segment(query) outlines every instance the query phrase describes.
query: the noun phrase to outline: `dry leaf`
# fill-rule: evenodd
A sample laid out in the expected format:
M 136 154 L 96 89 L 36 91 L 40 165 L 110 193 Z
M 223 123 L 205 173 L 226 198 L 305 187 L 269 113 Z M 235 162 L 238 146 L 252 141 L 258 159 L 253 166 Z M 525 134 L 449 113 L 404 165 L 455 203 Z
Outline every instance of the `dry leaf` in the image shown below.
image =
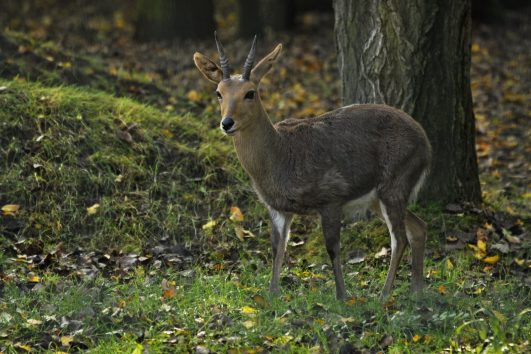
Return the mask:
M 243 222 L 244 220 L 244 216 L 240 209 L 236 206 L 234 206 L 230 208 L 230 220 L 234 221 L 235 222 Z
M 374 257 L 376 258 L 380 258 L 385 257 L 388 253 L 388 249 L 386 247 L 382 247 L 382 249 L 378 252 L 376 253 Z
M 412 338 L 412 341 L 415 343 L 419 342 L 422 337 L 423 336 L 418 335 L 414 335 Z
M 97 213 L 98 209 L 100 206 L 101 205 L 97 203 L 93 205 L 92 206 L 87 208 L 86 211 L 87 209 L 87 214 L 89 215 L 93 215 Z
M 176 291 L 176 282 L 174 281 L 168 281 L 167 279 L 163 279 L 161 284 L 163 292 L 162 297 L 164 299 L 174 298 Z
M 446 261 L 446 270 L 449 271 L 450 271 L 454 269 L 454 265 L 453 264 L 449 258 L 447 258 Z
M 209 230 L 213 228 L 217 223 L 215 220 L 211 220 L 209 221 L 205 224 L 202 227 L 203 230 Z
M 269 302 L 262 296 L 257 294 L 252 297 L 252 298 L 255 303 L 261 306 L 265 307 L 269 307 Z
M 254 321 L 248 320 L 242 323 L 245 328 L 249 329 L 255 326 L 257 324 Z
M 1 210 L 2 210 L 3 215 L 10 216 L 8 215 L 15 216 L 16 214 L 20 209 L 20 205 L 16 204 L 6 204 L 8 205 L 4 205 Z
M 257 310 L 254 308 L 249 306 L 245 306 L 241 308 L 241 312 L 244 314 L 253 314 L 257 313 Z
M 490 256 L 482 259 L 483 262 L 490 264 L 496 264 L 500 260 L 500 256 L 498 255 L 493 255 L 495 256 Z
M 62 336 L 60 337 L 61 345 L 67 347 L 68 345 L 69 347 L 72 341 L 73 343 L 74 338 L 73 336 Z
M 39 283 L 41 281 L 40 276 L 32 274 L 34 275 L 29 275 L 28 278 L 28 282 L 31 283 Z
M 446 293 L 446 289 L 445 285 L 442 285 L 442 284 L 438 287 L 438 291 L 441 295 L 445 295 Z

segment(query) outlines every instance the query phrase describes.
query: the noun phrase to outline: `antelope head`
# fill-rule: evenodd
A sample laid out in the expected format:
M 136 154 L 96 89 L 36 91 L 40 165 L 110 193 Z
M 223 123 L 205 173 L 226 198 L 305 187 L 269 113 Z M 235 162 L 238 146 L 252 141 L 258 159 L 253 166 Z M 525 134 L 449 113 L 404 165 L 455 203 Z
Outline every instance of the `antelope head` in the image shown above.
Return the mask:
M 256 47 L 256 35 L 254 38 L 251 48 L 243 66 L 243 70 L 241 75 L 231 75 L 232 69 L 226 56 L 223 47 L 215 34 L 215 38 L 220 60 L 219 66 L 211 59 L 198 52 L 195 53 L 193 58 L 196 66 L 205 78 L 217 85 L 216 94 L 220 103 L 221 111 L 221 117 L 220 127 L 223 132 L 228 135 L 232 135 L 243 132 L 251 128 L 259 117 L 263 117 L 265 114 L 258 92 L 259 82 L 272 67 L 279 57 L 282 47 L 281 43 L 270 53 L 261 60 L 257 65 L 253 67 L 255 61 Z

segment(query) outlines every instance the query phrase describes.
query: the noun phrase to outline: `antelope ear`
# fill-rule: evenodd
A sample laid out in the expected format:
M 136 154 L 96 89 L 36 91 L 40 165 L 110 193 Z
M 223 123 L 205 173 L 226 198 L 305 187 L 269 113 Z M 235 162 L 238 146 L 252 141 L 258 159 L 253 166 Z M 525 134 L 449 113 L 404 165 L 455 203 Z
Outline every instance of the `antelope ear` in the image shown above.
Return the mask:
M 210 59 L 202 54 L 198 52 L 196 52 L 193 57 L 194 62 L 199 71 L 202 73 L 205 78 L 214 83 L 217 84 L 221 81 L 222 77 L 222 72 L 220 67 Z
M 251 80 L 256 84 L 258 84 L 262 78 L 266 75 L 279 58 L 282 48 L 282 44 L 278 44 L 274 50 L 266 56 L 252 69 L 251 74 Z

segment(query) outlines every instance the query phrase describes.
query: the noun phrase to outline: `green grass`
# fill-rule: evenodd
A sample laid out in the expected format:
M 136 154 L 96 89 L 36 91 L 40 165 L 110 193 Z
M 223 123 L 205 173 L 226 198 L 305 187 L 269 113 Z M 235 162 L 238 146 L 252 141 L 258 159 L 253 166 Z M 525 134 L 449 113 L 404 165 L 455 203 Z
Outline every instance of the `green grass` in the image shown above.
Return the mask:
M 438 205 L 415 209 L 429 225 L 426 293 L 417 299 L 409 297 L 409 267 L 405 261 L 400 267 L 391 302 L 383 305 L 377 300 L 387 272 L 388 257 L 376 259 L 373 255 L 389 243 L 385 225 L 376 220 L 348 224 L 342 233 L 344 259 L 354 249 L 364 250 L 367 259 L 357 265 L 343 262 L 348 292 L 354 296 L 349 303 L 335 301 L 333 277 L 316 217 L 296 217 L 292 235 L 305 244 L 289 247 L 280 298 L 271 298 L 267 292 L 270 264 L 267 223 L 263 223 L 266 213 L 252 193 L 247 178 L 236 161 L 230 141 L 222 138 L 215 128 L 218 118 L 208 112 L 203 116 L 169 114 L 135 101 L 80 87 L 49 87 L 19 80 L 0 80 L 0 125 L 0 206 L 13 203 L 22 206 L 15 216 L 0 216 L 0 314 L 0 350 L 9 353 L 31 350 L 37 352 L 74 351 L 141 353 L 194 352 L 199 345 L 216 352 L 336 352 L 348 342 L 354 349 L 400 353 L 459 351 L 495 353 L 505 351 L 519 353 L 528 350 L 531 330 L 530 289 L 511 273 L 513 255 L 503 256 L 493 272 L 484 269 L 485 264 L 475 259 L 469 249 L 445 253 L 440 245 L 453 230 L 473 232 L 485 222 L 480 214 L 444 214 Z M 78 247 L 106 252 L 119 251 L 143 253 L 147 246 L 161 239 L 194 248 L 197 261 L 182 271 L 169 267 L 138 267 L 125 272 L 110 271 L 110 275 L 78 276 L 75 269 L 67 273 L 27 262 L 13 250 L 13 244 L 24 239 L 26 248 L 42 254 L 55 250 L 73 251 Z M 257 237 L 238 240 L 228 214 L 231 205 L 238 205 L 246 215 L 243 227 L 251 230 Z M 510 204 L 509 200 L 496 199 L 495 207 L 504 211 Z M 210 218 L 218 223 L 210 230 L 201 228 Z M 95 203 L 100 205 L 93 215 L 86 211 Z M 41 278 L 30 282 L 32 274 Z
M 477 288 L 465 288 L 461 279 L 470 279 L 469 269 L 474 267 L 464 254 L 457 257 L 455 269 L 448 273 L 441 264 L 430 263 L 427 268 L 439 270 L 439 274 L 432 282 L 423 297 L 411 300 L 407 295 L 407 281 L 399 282 L 396 302 L 382 307 L 375 294 L 382 283 L 373 273 L 385 271 L 385 262 L 375 266 L 374 272 L 347 276 L 347 282 L 358 301 L 350 305 L 335 300 L 329 271 L 314 271 L 318 281 L 301 279 L 299 284 L 283 287 L 283 296 L 271 299 L 266 291 L 269 274 L 267 268 L 252 272 L 244 260 L 239 269 L 233 273 L 208 271 L 201 267 L 195 268 L 193 273 L 137 268 L 127 280 L 119 282 L 100 277 L 91 280 L 79 281 L 44 274 L 41 289 L 28 291 L 13 283 L 6 284 L 0 301 L 2 328 L 7 353 L 15 352 L 15 343 L 38 347 L 40 342 L 49 343 L 48 333 L 55 333 L 50 347 L 39 349 L 60 350 L 90 347 L 96 352 L 132 352 L 138 345 L 154 353 L 192 351 L 200 344 L 215 352 L 225 352 L 229 350 L 285 350 L 291 352 L 335 351 L 347 341 L 360 349 L 386 350 L 381 341 L 387 336 L 393 337 L 388 349 L 392 352 L 426 352 L 463 349 L 472 351 L 499 352 L 504 348 L 512 352 L 522 352 L 528 343 L 531 326 L 529 309 L 525 310 L 530 292 L 513 280 L 488 281 L 484 292 L 476 294 Z M 163 297 L 162 279 L 176 282 L 174 296 Z M 61 337 L 74 337 L 69 346 L 61 346 Z M 445 284 L 447 292 L 444 296 L 434 289 Z M 357 284 L 365 282 L 370 285 L 361 289 Z M 296 267 L 290 270 L 295 273 L 305 271 Z
M 68 87 L 45 87 L 31 83 L 0 80 L 0 86 L 8 87 L 0 93 L 0 144 L 1 148 L 0 204 L 17 204 L 22 207 L 16 218 L 22 229 L 17 233 L 24 238 L 94 247 L 102 242 L 109 246 L 138 250 L 149 240 L 168 236 L 180 242 L 191 239 L 194 234 L 193 226 L 214 213 L 209 204 L 198 204 L 198 200 L 208 200 L 225 213 L 232 202 L 242 196 L 244 191 L 227 192 L 226 185 L 240 184 L 241 173 L 233 173 L 237 162 L 226 155 L 231 146 L 214 135 L 212 130 L 196 117 L 170 115 L 130 100 L 84 89 Z M 96 214 L 88 215 L 87 208 L 99 203 Z

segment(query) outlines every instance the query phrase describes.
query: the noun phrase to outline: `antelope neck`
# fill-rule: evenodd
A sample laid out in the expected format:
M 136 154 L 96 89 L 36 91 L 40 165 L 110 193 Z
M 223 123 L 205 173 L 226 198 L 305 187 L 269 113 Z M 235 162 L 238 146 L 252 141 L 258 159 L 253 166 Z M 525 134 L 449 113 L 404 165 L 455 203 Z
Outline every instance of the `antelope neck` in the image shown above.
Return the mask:
M 279 141 L 280 137 L 270 121 L 268 115 L 262 108 L 260 114 L 255 118 L 255 122 L 244 130 L 236 134 L 234 138 L 234 144 L 239 159 L 243 167 L 256 183 L 272 175 L 274 162 L 279 157 Z

